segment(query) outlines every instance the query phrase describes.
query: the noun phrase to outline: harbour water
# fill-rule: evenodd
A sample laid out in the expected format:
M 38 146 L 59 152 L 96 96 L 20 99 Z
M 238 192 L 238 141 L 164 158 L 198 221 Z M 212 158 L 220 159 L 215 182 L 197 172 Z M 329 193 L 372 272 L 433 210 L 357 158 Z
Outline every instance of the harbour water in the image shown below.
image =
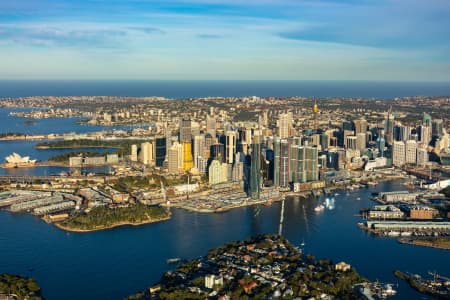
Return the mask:
M 221 214 L 203 214 L 174 209 L 172 220 L 135 227 L 125 227 L 93 233 L 67 233 L 49 225 L 37 218 L 27 214 L 12 214 L 6 211 L 0 211 L 0 243 L 2 247 L 0 258 L 0 272 L 8 272 L 35 277 L 42 286 L 47 299 L 120 299 L 127 295 L 145 288 L 158 281 L 163 272 L 175 267 L 166 263 L 167 258 L 178 257 L 189 259 L 206 254 L 209 249 L 224 243 L 262 233 L 278 233 L 281 209 L 281 202 L 269 206 L 240 208 Z M 286 199 L 282 234 L 297 246 L 305 242 L 305 252 L 320 258 L 331 258 L 334 262 L 345 261 L 356 267 L 360 273 L 370 279 L 398 284 L 398 295 L 391 299 L 431 299 L 419 294 L 394 277 L 392 271 L 396 269 L 423 274 L 431 270 L 448 276 L 450 264 L 450 251 L 399 244 L 395 239 L 375 237 L 359 229 L 356 225 L 360 218 L 355 216 L 360 209 L 374 204 L 368 199 L 373 191 L 396 190 L 404 187 L 398 182 L 384 182 L 375 187 L 355 191 L 348 195 L 342 192 L 335 199 L 335 206 L 333 210 L 326 209 L 319 213 L 314 211 L 318 199 Z
M 49 225 L 34 216 L 0 211 L 0 274 L 5 272 L 35 277 L 43 289 L 46 299 L 120 299 L 125 296 L 144 289 L 159 280 L 163 272 L 175 267 L 166 263 L 167 258 L 176 257 L 190 259 L 207 253 L 208 249 L 233 240 L 244 239 L 252 235 L 279 232 L 281 204 L 275 203 L 269 207 L 246 207 L 219 214 L 203 214 L 174 209 L 172 220 L 135 227 L 123 227 L 105 231 L 89 233 L 67 233 Z M 396 190 L 404 188 L 399 182 L 384 182 L 373 188 L 359 190 L 347 195 L 342 191 L 335 198 L 333 210 L 326 209 L 318 213 L 314 211 L 318 199 L 286 199 L 285 204 L 282 232 L 295 246 L 305 242 L 305 252 L 313 254 L 318 258 L 331 258 L 334 262 L 345 261 L 356 267 L 360 273 L 370 279 L 399 284 L 396 299 L 430 299 L 415 292 L 393 276 L 392 271 L 396 269 L 413 273 L 425 274 L 429 271 L 435 271 L 449 277 L 450 261 L 450 251 L 399 244 L 395 239 L 375 237 L 359 229 L 356 225 L 360 218 L 354 215 L 364 208 L 374 205 L 369 199 L 371 192 Z M 0 142 L 0 156 L 4 157 L 14 151 L 24 155 L 39 156 L 34 147 L 34 141 L 20 142 Z M 61 132 L 90 130 L 89 126 L 81 126 L 71 119 L 59 119 Z M 6 117 L 0 119 L 0 132 L 6 132 L 24 120 L 20 118 Z M 54 119 L 38 120 L 43 133 L 54 132 Z M 21 132 L 34 133 L 31 126 L 21 126 Z M 48 152 L 42 156 L 35 158 L 44 159 Z
M 29 108 L 0 108 L 0 133 L 6 133 L 11 132 L 29 134 L 69 133 L 73 132 L 80 133 L 129 129 L 129 126 L 95 126 L 81 125 L 77 123 L 80 118 L 52 118 L 36 120 L 32 125 L 25 125 L 26 121 L 31 120 L 26 118 L 11 116 L 9 112 L 22 111 L 29 111 Z M 0 159 L 2 163 L 5 157 L 15 152 L 23 156 L 28 156 L 32 159 L 36 159 L 39 161 L 46 161 L 50 157 L 65 153 L 77 151 L 104 152 L 111 152 L 115 149 L 101 148 L 75 149 L 48 149 L 42 150 L 34 148 L 36 144 L 43 141 L 36 140 L 32 141 L 16 140 L 10 141 L 0 141 Z M 36 175 L 48 175 L 57 174 L 70 171 L 70 168 L 60 167 L 46 167 L 23 168 L 13 169 L 0 169 L 0 175 L 23 175 L 27 176 Z M 87 172 L 97 171 L 98 172 L 105 172 L 106 168 L 86 168 Z

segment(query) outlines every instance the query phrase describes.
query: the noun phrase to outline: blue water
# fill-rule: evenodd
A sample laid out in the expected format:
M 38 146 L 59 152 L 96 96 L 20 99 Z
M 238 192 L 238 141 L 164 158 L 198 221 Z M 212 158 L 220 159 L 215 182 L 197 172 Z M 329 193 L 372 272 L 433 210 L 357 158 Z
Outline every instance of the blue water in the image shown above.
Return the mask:
M 8 272 L 35 277 L 43 288 L 45 296 L 49 299 L 120 299 L 127 295 L 143 289 L 158 281 L 163 272 L 173 267 L 165 263 L 167 258 L 178 257 L 189 259 L 207 254 L 208 249 L 233 240 L 244 239 L 252 235 L 278 232 L 281 207 L 280 202 L 268 207 L 262 207 L 259 215 L 255 216 L 255 207 L 242 208 L 219 214 L 199 214 L 176 209 L 170 221 L 134 227 L 125 227 L 93 233 L 66 233 L 30 215 L 0 211 L 0 243 L 2 247 L 0 258 L 0 272 Z M 343 191 L 336 199 L 336 208 L 319 213 L 313 211 L 317 200 L 291 199 L 286 200 L 283 233 L 295 246 L 305 241 L 305 252 L 320 258 L 331 258 L 335 263 L 343 260 L 355 266 L 360 273 L 370 279 L 384 282 L 399 283 L 399 295 L 391 299 L 430 299 L 418 294 L 393 276 L 392 271 L 396 269 L 424 274 L 431 269 L 448 276 L 450 268 L 450 251 L 401 245 L 394 239 L 375 237 L 359 229 L 356 225 L 360 218 L 353 216 L 361 209 L 374 204 L 368 199 L 372 191 L 395 190 L 403 188 L 399 183 L 385 182 L 374 188 L 357 191 L 348 196 Z
M 37 119 L 33 119 L 14 116 L 9 115 L 10 112 L 27 111 L 34 110 L 29 108 L 0 108 L 0 133 L 7 133 L 11 132 L 15 133 L 38 134 L 48 134 L 53 133 L 57 134 L 66 133 L 85 133 L 102 131 L 123 130 L 130 130 L 130 126 L 108 126 L 86 125 L 81 125 L 77 123 L 80 118 L 73 117 L 69 118 L 59 118 Z M 25 121 L 32 121 L 36 123 L 30 125 L 26 125 Z M 138 126 L 131 126 L 133 127 L 145 127 L 145 125 L 140 125 Z
M 0 97 L 49 96 L 94 95 L 127 96 L 162 96 L 172 98 L 181 98 L 215 96 L 296 96 L 319 97 L 351 97 L 388 98 L 421 95 L 431 96 L 436 95 L 450 95 L 450 82 L 394 82 L 372 81 L 188 81 L 103 81 L 99 80 L 89 81 L 74 80 L 76 81 L 63 80 L 59 81 L 39 80 L 32 81 L 28 80 L 2 80 L 0 84 Z
M 32 120 L 37 122 L 32 125 L 25 125 L 24 122 L 30 119 L 8 115 L 14 111 L 29 111 L 29 108 L 0 108 L 0 133 L 16 132 L 27 134 L 71 133 L 69 132 L 83 133 L 99 131 L 110 131 L 116 129 L 129 129 L 129 126 L 114 126 L 116 127 L 81 125 L 77 123 L 80 118 L 53 118 L 36 120 Z M 0 141 L 0 161 L 3 162 L 5 157 L 15 152 L 23 156 L 30 156 L 30 159 L 36 159 L 39 161 L 47 161 L 49 157 L 65 153 L 77 151 L 106 152 L 111 152 L 115 149 L 101 148 L 71 149 L 36 149 L 35 145 L 41 141 L 11 140 L 13 141 Z M 48 175 L 57 174 L 70 171 L 70 168 L 58 167 L 36 167 L 34 168 L 0 169 L 0 175 L 24 175 L 28 176 L 35 175 Z M 87 168 L 83 171 L 90 172 L 105 172 L 109 168 Z

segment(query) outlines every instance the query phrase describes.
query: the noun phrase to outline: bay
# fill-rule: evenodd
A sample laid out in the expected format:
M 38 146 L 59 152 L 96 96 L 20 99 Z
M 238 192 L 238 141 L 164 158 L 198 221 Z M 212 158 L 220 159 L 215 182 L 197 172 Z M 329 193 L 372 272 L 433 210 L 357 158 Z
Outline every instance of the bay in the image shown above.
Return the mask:
M 173 257 L 189 259 L 204 255 L 212 248 L 230 241 L 244 239 L 252 235 L 278 232 L 281 209 L 280 202 L 270 206 L 238 208 L 225 213 L 215 214 L 194 213 L 176 209 L 172 210 L 174 216 L 169 221 L 135 227 L 130 226 L 92 233 L 67 233 L 49 225 L 37 218 L 27 214 L 12 214 L 6 211 L 0 211 L 0 241 L 2 248 L 0 259 L 0 271 L 35 277 L 44 289 L 45 296 L 50 299 L 118 299 L 143 289 L 158 281 L 163 272 L 174 267 L 166 264 L 166 259 Z M 369 198 L 372 192 L 404 189 L 400 182 L 384 182 L 373 188 L 359 190 L 347 195 L 342 190 L 335 198 L 335 208 L 318 213 L 313 210 L 318 201 L 323 201 L 324 197 L 317 199 L 288 198 L 286 203 L 282 234 L 297 246 L 305 242 L 305 253 L 314 255 L 318 258 L 331 258 L 334 262 L 345 261 L 355 267 L 364 276 L 372 280 L 378 279 L 382 282 L 398 283 L 398 295 L 390 299 L 430 299 L 412 290 L 403 282 L 396 279 L 391 272 L 396 269 L 423 274 L 429 271 L 435 271 L 448 276 L 450 265 L 450 251 L 399 244 L 395 239 L 375 237 L 359 229 L 356 224 L 360 220 L 355 215 L 363 208 L 373 205 Z

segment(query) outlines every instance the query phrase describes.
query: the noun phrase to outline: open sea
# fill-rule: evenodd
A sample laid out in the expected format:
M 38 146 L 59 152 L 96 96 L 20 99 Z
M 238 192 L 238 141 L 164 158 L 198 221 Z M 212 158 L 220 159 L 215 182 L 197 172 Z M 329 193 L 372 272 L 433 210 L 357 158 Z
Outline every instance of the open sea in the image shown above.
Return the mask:
M 11 97 L 40 96 L 102 95 L 119 96 L 162 96 L 170 98 L 183 98 L 217 96 L 294 96 L 317 97 L 356 97 L 375 98 L 379 99 L 421 95 L 428 96 L 441 96 L 450 95 L 450 82 L 394 82 L 372 81 L 188 81 L 141 80 L 125 81 L 117 80 L 113 81 L 91 80 L 93 81 L 71 80 L 0 80 L 0 98 Z

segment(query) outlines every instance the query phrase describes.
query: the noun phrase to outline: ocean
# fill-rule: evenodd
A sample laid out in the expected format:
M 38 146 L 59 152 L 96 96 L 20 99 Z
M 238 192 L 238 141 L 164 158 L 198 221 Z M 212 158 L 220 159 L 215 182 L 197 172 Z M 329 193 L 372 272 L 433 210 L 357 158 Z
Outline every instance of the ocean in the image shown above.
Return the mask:
M 376 81 L 192 81 L 140 80 L 117 80 L 111 81 L 97 80 L 0 80 L 0 98 L 35 96 L 77 96 L 81 95 L 124 96 L 160 96 L 170 98 L 189 98 L 215 96 L 231 97 L 236 96 L 258 96 L 262 97 L 277 96 L 334 97 L 359 97 L 383 99 L 410 96 L 441 96 L 450 95 L 450 82 L 398 82 Z

